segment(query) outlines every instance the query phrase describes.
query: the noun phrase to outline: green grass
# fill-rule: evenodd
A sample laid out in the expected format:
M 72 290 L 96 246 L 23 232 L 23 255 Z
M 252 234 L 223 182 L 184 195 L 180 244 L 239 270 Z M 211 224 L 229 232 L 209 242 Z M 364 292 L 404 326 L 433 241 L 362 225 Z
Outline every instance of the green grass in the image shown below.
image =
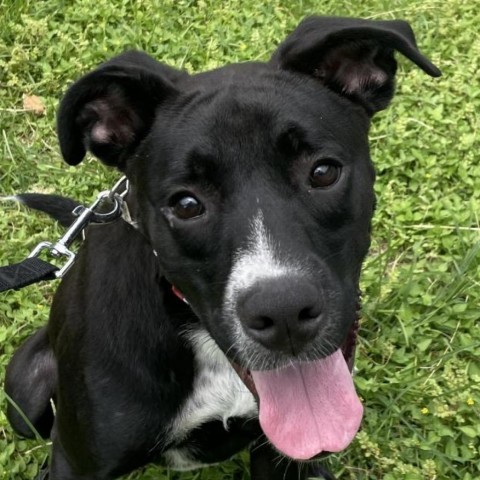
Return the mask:
M 53 122 L 57 103 L 68 84 L 101 61 L 129 47 L 141 48 L 171 65 L 198 72 L 228 62 L 267 58 L 275 46 L 307 13 L 321 13 L 389 19 L 404 18 L 411 22 L 422 50 L 443 70 L 443 78 L 434 81 L 401 58 L 398 79 L 398 93 L 391 107 L 373 121 L 371 153 L 377 168 L 378 207 L 374 222 L 374 241 L 363 273 L 364 311 L 357 365 L 356 385 L 367 409 L 363 428 L 349 450 L 333 457 L 327 461 L 341 479 L 480 479 L 480 261 L 480 199 L 479 128 L 480 124 L 479 41 L 480 10 L 474 1 L 405 0 L 356 2 L 343 0 L 267 1 L 107 0 L 0 0 L 0 194 L 28 191 L 55 191 L 89 202 L 95 193 L 111 185 L 116 175 L 91 158 L 76 169 L 67 167 L 59 157 Z M 46 321 L 54 284 L 48 284 L 0 295 L 0 375 L 20 342 Z M 0 265 L 20 260 L 42 239 L 56 239 L 60 230 L 46 218 L 5 203 L 0 213 Z M 0 479 L 31 480 L 48 454 L 48 444 L 15 438 L 4 416 L 6 400 L 0 392 Z M 188 474 L 169 473 L 152 467 L 127 477 L 131 479 L 220 479 L 247 478 L 245 454 L 219 467 Z M 37 116 L 22 109 L 22 94 L 38 94 L 46 106 L 46 115 Z

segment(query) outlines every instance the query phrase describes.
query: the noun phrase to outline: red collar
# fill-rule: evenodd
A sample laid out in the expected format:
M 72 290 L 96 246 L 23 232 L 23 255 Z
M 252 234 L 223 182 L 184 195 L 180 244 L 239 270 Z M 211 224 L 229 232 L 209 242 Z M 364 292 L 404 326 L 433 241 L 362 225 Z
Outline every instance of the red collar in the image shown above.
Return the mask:
M 188 305 L 189 304 L 185 297 L 180 291 L 178 288 L 173 285 L 171 287 L 173 293 L 181 300 Z

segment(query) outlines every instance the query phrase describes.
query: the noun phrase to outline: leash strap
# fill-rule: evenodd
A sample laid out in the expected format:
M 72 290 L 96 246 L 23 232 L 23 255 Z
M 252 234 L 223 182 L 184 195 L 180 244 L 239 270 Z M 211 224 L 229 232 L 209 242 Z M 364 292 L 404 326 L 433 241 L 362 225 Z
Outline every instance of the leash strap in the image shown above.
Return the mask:
M 56 278 L 55 273 L 58 269 L 57 267 L 37 257 L 30 257 L 16 264 L 0 267 L 0 293 L 8 290 L 21 288 L 43 280 L 51 280 Z
M 116 220 L 122 213 L 122 206 L 129 189 L 129 183 L 126 177 L 122 177 L 110 191 L 101 192 L 90 207 L 78 206 L 72 212 L 77 219 L 72 224 L 60 240 L 54 243 L 45 241 L 38 244 L 26 259 L 16 264 L 0 267 L 0 292 L 8 290 L 21 288 L 43 280 L 49 280 L 62 277 L 74 263 L 76 255 L 68 248 L 71 244 L 84 230 L 91 223 L 107 223 Z M 63 256 L 67 258 L 66 262 L 59 268 L 40 259 L 39 255 L 45 250 L 51 255 L 55 257 Z M 105 202 L 109 202 L 112 206 L 110 211 L 97 211 Z

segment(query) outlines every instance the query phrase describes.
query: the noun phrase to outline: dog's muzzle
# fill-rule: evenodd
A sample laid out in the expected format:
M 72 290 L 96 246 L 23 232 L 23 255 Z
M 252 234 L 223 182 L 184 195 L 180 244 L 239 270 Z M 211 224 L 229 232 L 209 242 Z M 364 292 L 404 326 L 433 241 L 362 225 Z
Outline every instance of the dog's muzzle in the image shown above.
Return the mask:
M 298 460 L 311 460 L 320 455 L 343 450 L 351 443 L 360 426 L 363 413 L 363 407 L 355 391 L 352 378 L 356 343 L 359 328 L 360 306 L 358 302 L 355 319 L 342 346 L 331 355 L 316 361 L 295 363 L 282 369 L 263 371 L 251 371 L 232 363 L 239 376 L 258 401 L 260 412 L 260 423 L 265 434 L 277 450 L 289 457 Z

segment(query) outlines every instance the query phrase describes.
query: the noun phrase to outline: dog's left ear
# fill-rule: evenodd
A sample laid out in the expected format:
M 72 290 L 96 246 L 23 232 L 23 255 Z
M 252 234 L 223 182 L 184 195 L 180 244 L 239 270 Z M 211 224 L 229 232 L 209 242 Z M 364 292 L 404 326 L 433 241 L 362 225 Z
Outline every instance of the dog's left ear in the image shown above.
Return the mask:
M 77 81 L 68 90 L 60 105 L 57 118 L 57 131 L 62 155 L 68 164 L 75 165 L 81 162 L 88 150 L 104 163 L 123 170 L 127 159 L 148 133 L 154 121 L 157 110 L 169 98 L 177 94 L 176 84 L 188 74 L 158 62 L 143 52 L 129 51 L 111 59 Z
M 394 93 L 394 78 L 397 66 L 394 56 L 395 50 L 399 51 L 432 77 L 441 76 L 441 71 L 419 52 L 412 29 L 408 23 L 400 20 L 390 21 L 376 21 L 335 17 L 310 17 L 301 22 L 297 28 L 279 47 L 272 57 L 271 64 L 276 65 L 280 68 L 311 75 L 336 92 L 364 106 L 370 115 L 387 107 Z

